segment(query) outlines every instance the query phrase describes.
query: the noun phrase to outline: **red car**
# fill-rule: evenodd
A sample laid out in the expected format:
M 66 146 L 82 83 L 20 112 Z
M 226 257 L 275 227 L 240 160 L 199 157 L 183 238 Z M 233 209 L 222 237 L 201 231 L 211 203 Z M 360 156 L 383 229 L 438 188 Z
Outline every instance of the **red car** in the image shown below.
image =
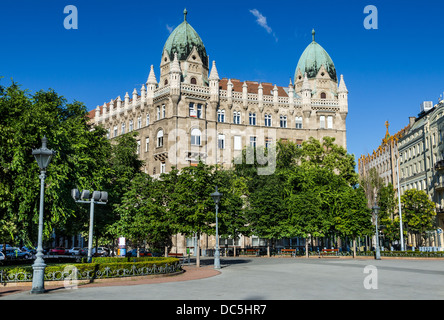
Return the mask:
M 52 255 L 64 255 L 66 252 L 65 248 L 59 247 L 55 247 L 57 248 L 50 249 L 49 254 Z

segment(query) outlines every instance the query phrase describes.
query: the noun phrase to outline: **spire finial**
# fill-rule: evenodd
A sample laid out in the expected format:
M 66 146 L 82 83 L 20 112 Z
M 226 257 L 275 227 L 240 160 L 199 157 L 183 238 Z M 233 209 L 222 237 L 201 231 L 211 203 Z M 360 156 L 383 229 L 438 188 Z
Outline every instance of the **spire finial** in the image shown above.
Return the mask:
M 183 12 L 184 16 L 184 21 L 188 20 L 186 18 L 187 15 L 187 12 L 186 7 Z
M 315 30 L 313 27 L 312 32 L 312 37 L 314 43 L 315 41 Z

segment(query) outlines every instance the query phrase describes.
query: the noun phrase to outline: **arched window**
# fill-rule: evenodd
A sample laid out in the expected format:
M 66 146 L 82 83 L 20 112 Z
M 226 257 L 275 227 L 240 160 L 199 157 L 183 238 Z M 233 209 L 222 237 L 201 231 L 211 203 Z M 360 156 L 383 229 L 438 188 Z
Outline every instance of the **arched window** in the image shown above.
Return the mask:
M 326 93 L 325 92 L 321 92 L 320 97 L 322 99 L 326 99 Z
M 201 131 L 199 129 L 195 128 L 191 130 L 191 145 L 200 146 L 201 144 Z
M 190 83 L 195 85 L 196 83 L 197 85 L 197 81 L 196 78 L 192 77 L 190 81 Z
M 163 130 L 159 130 L 157 134 L 157 147 L 162 147 L 163 145 Z

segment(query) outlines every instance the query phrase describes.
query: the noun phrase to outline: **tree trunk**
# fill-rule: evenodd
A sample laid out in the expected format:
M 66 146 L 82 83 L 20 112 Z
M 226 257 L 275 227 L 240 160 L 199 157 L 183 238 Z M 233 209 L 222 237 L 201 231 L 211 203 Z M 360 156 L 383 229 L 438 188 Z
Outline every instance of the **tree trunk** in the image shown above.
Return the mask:
M 309 257 L 308 252 L 308 243 L 309 237 L 306 237 L 305 240 L 305 257 L 307 258 Z

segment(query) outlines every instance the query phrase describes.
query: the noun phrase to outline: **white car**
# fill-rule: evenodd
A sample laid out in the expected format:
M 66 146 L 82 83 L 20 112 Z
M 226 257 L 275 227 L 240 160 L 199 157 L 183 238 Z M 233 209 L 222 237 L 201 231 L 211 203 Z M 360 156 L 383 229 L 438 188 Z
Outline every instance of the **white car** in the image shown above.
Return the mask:
M 80 247 L 74 247 L 68 250 L 68 254 L 73 255 L 80 255 L 84 254 L 84 252 L 82 248 Z
M 102 247 L 97 247 L 97 255 L 96 253 L 96 249 L 94 246 L 92 249 L 92 256 L 108 256 L 108 253 L 106 249 Z

